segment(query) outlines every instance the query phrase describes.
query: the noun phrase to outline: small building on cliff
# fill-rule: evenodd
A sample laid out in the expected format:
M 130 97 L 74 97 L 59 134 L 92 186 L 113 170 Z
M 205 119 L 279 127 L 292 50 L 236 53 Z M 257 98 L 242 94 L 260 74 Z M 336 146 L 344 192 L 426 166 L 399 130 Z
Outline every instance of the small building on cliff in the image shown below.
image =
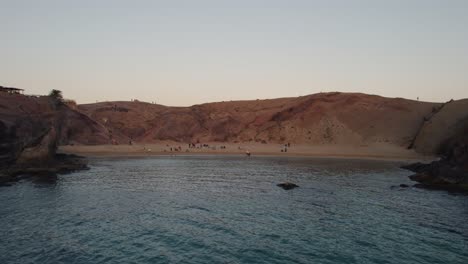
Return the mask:
M 14 94 L 23 94 L 24 90 L 22 89 L 10 87 L 6 87 L 0 86 L 0 92 Z

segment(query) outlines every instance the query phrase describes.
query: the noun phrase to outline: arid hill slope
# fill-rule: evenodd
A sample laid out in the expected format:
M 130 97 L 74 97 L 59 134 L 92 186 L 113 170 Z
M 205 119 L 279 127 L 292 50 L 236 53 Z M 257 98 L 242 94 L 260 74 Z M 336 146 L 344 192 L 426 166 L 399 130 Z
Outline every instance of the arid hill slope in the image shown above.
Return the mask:
M 366 146 L 379 144 L 398 146 L 403 148 L 412 147 L 417 151 L 426 154 L 440 153 L 443 145 L 468 123 L 468 100 L 452 101 L 444 104 L 423 102 L 355 93 L 323 93 L 293 98 L 284 98 L 265 100 L 237 101 L 210 103 L 185 107 L 171 107 L 141 102 L 107 102 L 74 106 L 62 106 L 59 110 L 48 97 L 36 97 L 1 93 L 0 98 L 0 128 L 2 135 L 3 148 L 9 149 L 12 135 L 27 142 L 49 128 L 51 123 L 59 121 L 58 139 L 60 144 L 81 144 L 86 145 L 109 144 L 114 140 L 124 145 L 131 139 L 136 142 L 149 143 L 164 141 L 193 142 L 238 142 L 289 143 L 307 145 L 329 145 Z
M 399 98 L 391 98 L 355 93 L 321 93 L 302 97 L 265 100 L 238 101 L 210 103 L 185 107 L 170 107 L 140 102 L 113 102 L 79 105 L 78 109 L 108 129 L 117 138 L 132 138 L 137 142 L 153 142 L 163 140 L 187 142 L 210 142 L 214 141 L 231 142 L 243 142 L 252 141 L 268 143 L 290 143 L 311 145 L 324 144 L 364 145 L 384 143 L 405 147 L 412 145 L 426 119 L 443 104 L 413 101 Z M 84 143 L 82 136 L 78 135 L 73 140 Z

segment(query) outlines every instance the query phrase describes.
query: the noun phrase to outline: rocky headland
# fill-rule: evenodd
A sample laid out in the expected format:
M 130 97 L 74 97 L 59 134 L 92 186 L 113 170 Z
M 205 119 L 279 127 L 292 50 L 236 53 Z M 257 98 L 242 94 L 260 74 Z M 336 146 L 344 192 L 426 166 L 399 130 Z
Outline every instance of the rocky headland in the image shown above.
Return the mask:
M 419 187 L 425 187 L 441 189 L 446 189 L 464 191 L 468 191 L 468 119 L 466 112 L 457 112 L 460 118 L 458 122 L 451 122 L 446 119 L 433 122 L 442 122 L 446 125 L 445 132 L 450 135 L 441 145 L 431 145 L 424 148 L 437 153 L 440 159 L 427 164 L 421 163 L 415 163 L 404 166 L 402 167 L 416 173 L 408 177 L 412 180 L 420 183 Z M 441 134 L 441 131 L 435 132 L 430 130 L 425 133 L 432 133 Z M 462 102 L 467 104 L 468 102 Z
M 49 96 L 33 97 L 16 94 L 2 93 L 0 96 L 0 184 L 7 184 L 20 178 L 31 176 L 44 175 L 54 175 L 57 173 L 64 173 L 87 168 L 86 159 L 82 157 L 71 155 L 57 154 L 57 148 L 60 142 L 64 127 L 69 116 L 73 116 L 73 110 L 60 98 Z

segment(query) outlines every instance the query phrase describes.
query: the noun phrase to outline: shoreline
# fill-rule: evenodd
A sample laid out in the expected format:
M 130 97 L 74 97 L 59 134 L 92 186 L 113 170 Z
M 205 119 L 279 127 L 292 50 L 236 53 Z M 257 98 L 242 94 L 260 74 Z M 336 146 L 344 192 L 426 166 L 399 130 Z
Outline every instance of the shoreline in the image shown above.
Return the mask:
M 281 152 L 281 148 L 279 144 L 272 144 L 268 145 L 258 144 L 212 143 L 210 145 L 216 144 L 217 149 L 205 148 L 184 148 L 180 151 L 169 151 L 171 145 L 164 143 L 158 144 L 118 145 L 104 145 L 86 146 L 80 145 L 59 147 L 60 153 L 81 155 L 90 158 L 137 157 L 146 157 L 165 156 L 169 157 L 184 156 L 246 156 L 246 151 L 249 151 L 253 157 L 299 157 L 322 158 L 347 159 L 395 161 L 404 162 L 426 162 L 435 160 L 438 157 L 420 155 L 411 150 L 407 150 L 399 147 L 384 145 L 386 146 L 368 146 L 364 147 L 346 146 L 313 146 L 299 145 L 288 148 L 288 152 Z M 225 149 L 219 149 L 219 146 L 225 146 Z M 173 144 L 178 146 L 183 144 Z

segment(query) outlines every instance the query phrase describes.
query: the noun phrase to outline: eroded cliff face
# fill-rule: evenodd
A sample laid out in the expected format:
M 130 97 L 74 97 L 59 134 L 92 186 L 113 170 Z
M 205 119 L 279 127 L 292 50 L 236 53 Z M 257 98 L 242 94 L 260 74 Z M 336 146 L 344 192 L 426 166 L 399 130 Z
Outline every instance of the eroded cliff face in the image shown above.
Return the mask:
M 99 123 L 91 119 L 87 115 L 69 107 L 68 105 L 47 96 L 42 96 L 38 97 L 4 93 L 0 93 L 0 139 L 0 157 L 9 155 L 11 157 L 17 158 L 20 152 L 25 151 L 24 155 L 32 156 L 40 156 L 53 150 L 53 146 L 60 144 L 71 144 L 75 143 L 84 144 L 108 144 L 110 141 L 109 131 Z
M 462 100 L 450 101 L 433 110 L 433 112 L 430 116 L 426 117 L 423 124 L 415 137 L 413 148 L 417 151 L 424 154 L 438 155 L 441 159 L 428 164 L 413 164 L 403 167 L 416 173 L 409 177 L 423 186 L 447 189 L 451 189 L 468 190 L 468 99 Z
M 57 133 L 55 127 L 51 126 L 51 127 L 44 131 L 45 132 L 36 139 L 37 140 L 22 143 L 25 144 L 20 151 L 16 158 L 16 165 L 23 166 L 21 165 L 28 166 L 34 165 L 35 166 L 45 163 L 47 163 L 52 160 L 53 160 L 56 153 L 57 145 Z
M 67 131 L 76 127 L 83 127 L 81 131 L 86 131 L 94 129 L 104 134 L 104 127 L 99 131 L 100 126 L 88 118 L 83 116 L 58 100 L 47 96 L 37 97 L 3 93 L 0 94 L 0 177 L 10 179 L 16 175 L 27 172 L 49 172 L 64 171 L 68 167 L 76 169 L 86 166 L 81 162 L 73 164 L 63 157 L 57 158 L 56 152 L 58 144 L 62 142 L 69 142 Z M 96 133 L 92 135 L 93 140 L 102 143 L 107 142 L 107 137 Z M 70 121 L 74 126 L 70 126 Z
M 61 126 L 61 130 L 58 136 L 58 145 L 76 144 L 91 145 L 110 144 L 114 137 L 108 129 L 85 114 L 77 110 L 67 108 L 61 110 L 61 118 L 60 122 Z M 122 138 L 118 137 L 116 138 L 120 139 Z
M 15 133 L 9 126 L 2 121 L 0 121 L 0 170 L 6 167 L 11 164 L 15 161 L 18 149 L 19 149 L 17 145 Z
M 1 130 L 0 134 L 5 135 L 0 139 L 0 143 L 3 147 L 1 151 L 3 158 L 1 166 L 8 167 L 15 164 L 24 150 L 35 150 L 29 155 L 25 153 L 24 161 L 28 160 L 30 155 L 32 161 L 34 155 L 37 157 L 44 155 L 44 159 L 49 158 L 49 144 L 43 141 L 43 139 L 52 127 L 55 115 L 52 102 L 47 98 L 38 98 L 12 94 L 6 94 L 2 93 L 0 96 L 0 114 Z M 42 147 L 41 143 L 45 144 Z
M 468 118 L 468 99 L 462 99 L 464 100 L 450 101 L 433 109 L 433 113 L 427 116 L 420 130 L 416 136 L 413 147 L 417 151 L 424 154 L 444 154 L 447 147 L 452 147 L 451 141 L 459 141 L 461 138 L 460 131 L 462 131 L 466 125 Z

